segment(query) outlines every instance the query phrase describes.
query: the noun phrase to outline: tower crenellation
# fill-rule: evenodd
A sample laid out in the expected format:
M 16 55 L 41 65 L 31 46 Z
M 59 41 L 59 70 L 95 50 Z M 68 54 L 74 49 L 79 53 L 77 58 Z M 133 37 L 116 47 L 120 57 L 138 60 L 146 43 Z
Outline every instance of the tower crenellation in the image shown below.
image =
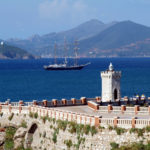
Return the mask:
M 108 69 L 109 70 L 103 71 L 101 72 L 102 84 L 102 100 L 103 102 L 112 101 L 116 101 L 116 100 L 121 98 L 120 85 L 121 71 L 115 71 L 113 66 L 111 62 Z

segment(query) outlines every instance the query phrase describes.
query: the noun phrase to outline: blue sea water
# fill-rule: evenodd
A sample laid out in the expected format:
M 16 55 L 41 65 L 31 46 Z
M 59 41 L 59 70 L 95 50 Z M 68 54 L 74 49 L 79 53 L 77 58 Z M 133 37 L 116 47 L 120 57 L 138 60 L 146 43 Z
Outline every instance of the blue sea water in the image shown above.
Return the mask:
M 43 69 L 43 65 L 48 65 L 51 60 L 47 59 L 29 60 L 0 60 L 0 101 L 4 101 L 9 98 L 13 101 L 17 101 L 21 99 L 25 101 L 40 100 L 46 99 L 50 100 L 54 98 L 59 99 L 65 98 L 69 99 L 74 97 L 75 98 L 79 98 L 83 96 L 88 97 L 93 97 L 101 95 L 101 84 L 100 71 L 103 71 L 107 69 L 110 62 L 112 62 L 114 66 L 115 70 L 122 70 L 121 86 L 121 90 L 122 96 L 131 96 L 135 94 L 135 93 L 142 94 L 144 93 L 146 96 L 150 96 L 150 58 L 99 58 L 95 59 L 80 59 L 80 64 L 85 63 L 90 61 L 92 64 L 79 71 L 47 71 Z

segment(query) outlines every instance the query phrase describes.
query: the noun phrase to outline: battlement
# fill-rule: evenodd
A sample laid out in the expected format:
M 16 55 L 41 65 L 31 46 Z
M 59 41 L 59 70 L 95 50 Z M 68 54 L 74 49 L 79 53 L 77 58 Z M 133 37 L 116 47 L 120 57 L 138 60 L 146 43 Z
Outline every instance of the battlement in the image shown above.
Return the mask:
M 97 96 L 98 97 L 92 98 L 81 97 L 80 99 L 72 98 L 70 100 L 64 99 L 64 98 L 60 100 L 55 99 L 49 100 L 51 101 L 46 100 L 40 101 L 34 100 L 31 102 L 25 102 L 22 100 L 17 101 L 19 102 L 11 102 L 10 99 L 5 101 L 6 102 L 0 102 L 1 105 L 5 105 L 18 106 L 34 106 L 32 105 L 36 106 L 49 107 L 55 107 L 70 106 L 75 106 L 86 105 L 88 101 L 93 101 L 95 102 L 100 100 L 101 98 Z
M 106 70 L 108 71 L 103 71 L 102 70 L 101 75 L 120 75 L 121 77 L 121 71 L 112 71 Z

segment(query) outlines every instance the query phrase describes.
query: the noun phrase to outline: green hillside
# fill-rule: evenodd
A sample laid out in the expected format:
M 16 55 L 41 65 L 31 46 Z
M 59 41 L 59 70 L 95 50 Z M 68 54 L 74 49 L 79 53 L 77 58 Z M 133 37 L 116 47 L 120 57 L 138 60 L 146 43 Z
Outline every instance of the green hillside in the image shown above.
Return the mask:
M 6 44 L 2 45 L 1 43 L 0 48 L 0 59 L 32 59 L 35 57 L 24 50 L 21 49 L 16 47 L 7 45 Z

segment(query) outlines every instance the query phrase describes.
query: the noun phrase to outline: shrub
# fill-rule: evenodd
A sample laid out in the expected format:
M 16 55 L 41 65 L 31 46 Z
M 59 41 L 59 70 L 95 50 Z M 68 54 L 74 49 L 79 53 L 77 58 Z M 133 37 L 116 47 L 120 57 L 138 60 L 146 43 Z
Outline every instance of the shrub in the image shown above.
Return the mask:
M 57 135 L 55 131 L 53 134 L 53 138 L 52 139 L 54 143 L 57 143 Z
M 131 128 L 130 131 L 130 133 L 137 133 L 137 130 L 139 129 L 135 128 Z
M 144 129 L 148 132 L 150 132 L 150 126 L 148 126 Z
M 10 113 L 12 114 L 8 117 L 9 122 L 10 121 L 13 119 L 14 113 Z
M 124 128 L 121 128 L 118 127 L 114 128 L 118 136 L 119 135 L 120 135 L 126 131 Z
M 85 125 L 83 129 L 84 133 L 87 135 L 88 135 L 91 129 L 90 125 Z
M 53 127 L 53 125 L 50 125 L 50 129 L 54 128 Z
M 47 116 L 45 116 L 41 117 L 42 120 L 44 124 L 45 124 L 45 123 L 48 118 Z
M 22 120 L 20 127 L 27 128 L 27 124 L 25 120 Z
M 105 127 L 100 126 L 97 128 L 101 129 L 105 129 Z
M 6 139 L 13 139 L 13 137 L 16 131 L 16 129 L 17 128 L 9 127 L 7 128 L 5 134 L 6 132 Z
M 25 149 L 23 146 L 23 145 L 15 149 L 16 150 L 32 150 L 32 148 L 29 148 Z
M 56 121 L 56 119 L 54 118 L 52 120 L 54 124 Z
M 67 130 L 71 133 L 76 133 L 77 129 L 77 124 L 74 122 L 69 122 L 69 130 Z
M 41 137 L 41 133 L 39 133 L 39 137 Z
M 115 143 L 116 142 L 112 142 L 110 143 L 112 150 L 118 149 L 119 148 L 119 144 Z
M 67 127 L 68 122 L 66 121 L 57 120 L 57 127 L 62 130 L 65 131 Z
M 31 117 L 32 119 L 34 115 L 31 111 L 29 114 L 30 119 Z
M 12 139 L 10 140 L 6 140 L 4 145 L 4 149 L 7 150 L 12 150 L 14 147 L 14 143 Z
M 3 112 L 1 112 L 0 114 L 1 118 L 3 116 Z
M 44 131 L 43 134 L 43 138 L 47 137 L 46 136 L 46 131 Z
M 14 145 L 13 138 L 16 131 L 16 128 L 10 127 L 8 127 L 5 132 L 6 133 L 5 137 L 5 141 L 4 148 L 6 150 L 10 150 L 14 148 Z
M 67 146 L 68 148 L 72 147 L 73 144 L 71 140 L 65 140 L 64 142 Z
M 91 131 L 92 136 L 98 132 L 95 126 L 92 126 L 90 131 Z
M 34 118 L 37 119 L 38 117 L 38 113 L 36 113 L 38 112 L 34 113 Z
M 146 129 L 144 127 L 143 129 L 131 128 L 130 131 L 130 133 L 137 133 L 139 137 L 140 136 L 143 136 L 143 132 L 144 133 Z
M 143 134 L 145 131 L 145 129 L 138 129 L 137 132 L 138 136 L 143 136 Z
M 140 142 L 138 143 L 133 143 L 128 145 L 120 146 L 121 147 L 116 150 L 149 150 L 150 148 L 150 143 L 144 144 L 142 143 L 144 142 Z
M 82 134 L 83 131 L 82 131 L 84 127 L 84 125 L 82 124 L 77 124 L 76 122 L 76 133 L 78 134 Z
M 109 130 L 113 130 L 113 127 L 109 125 L 108 128 Z

